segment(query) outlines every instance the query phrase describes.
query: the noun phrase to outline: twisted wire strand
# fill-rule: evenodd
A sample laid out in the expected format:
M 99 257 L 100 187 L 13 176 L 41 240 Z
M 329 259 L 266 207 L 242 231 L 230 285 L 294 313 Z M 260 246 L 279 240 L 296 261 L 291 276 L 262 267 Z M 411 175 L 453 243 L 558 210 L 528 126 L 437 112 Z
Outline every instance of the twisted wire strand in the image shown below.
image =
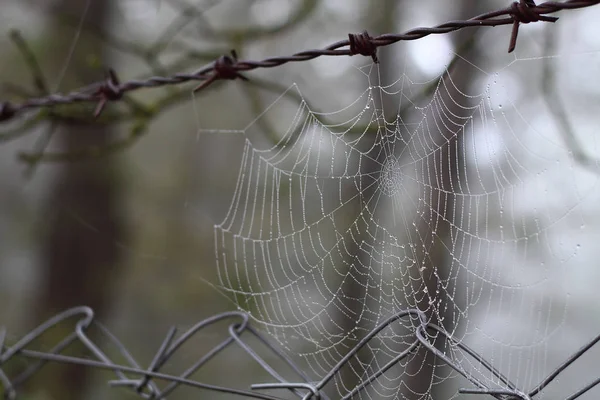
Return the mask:
M 108 102 L 119 100 L 128 92 L 144 88 L 153 88 L 169 85 L 175 85 L 193 81 L 203 81 L 193 91 L 198 91 L 204 89 L 217 80 L 247 79 L 241 72 L 262 68 L 274 68 L 290 62 L 302 62 L 325 56 L 347 56 L 360 55 L 372 57 L 374 62 L 378 62 L 377 49 L 400 41 L 415 40 L 434 34 L 444 34 L 466 28 L 473 27 L 513 25 L 508 51 L 512 52 L 515 48 L 520 24 L 542 21 L 547 22 L 556 22 L 559 18 L 546 15 L 561 11 L 589 7 L 600 3 L 600 0 L 569 0 L 561 2 L 549 1 L 536 5 L 533 0 L 520 0 L 514 2 L 509 6 L 495 11 L 484 13 L 467 20 L 450 21 L 433 27 L 420 27 L 396 34 L 388 34 L 372 37 L 366 31 L 359 34 L 349 34 L 348 39 L 335 42 L 323 48 L 302 51 L 291 55 L 266 58 L 260 61 L 246 60 L 238 60 L 235 51 L 228 55 L 223 55 L 213 62 L 195 71 L 176 73 L 170 76 L 155 76 L 142 80 L 132 80 L 121 83 L 114 70 L 109 69 L 105 80 L 87 86 L 66 94 L 55 93 L 46 96 L 28 99 L 20 103 L 0 102 L 0 122 L 9 120 L 25 111 L 45 107 L 86 102 L 98 102 L 94 116 L 100 114 Z

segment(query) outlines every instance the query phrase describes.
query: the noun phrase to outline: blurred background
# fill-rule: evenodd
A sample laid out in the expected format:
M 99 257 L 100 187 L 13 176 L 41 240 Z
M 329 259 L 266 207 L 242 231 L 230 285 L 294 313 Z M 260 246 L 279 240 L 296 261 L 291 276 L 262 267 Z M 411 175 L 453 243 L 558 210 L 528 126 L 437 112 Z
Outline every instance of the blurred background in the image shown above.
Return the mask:
M 223 311 L 243 309 L 315 380 L 322 378 L 353 344 L 389 315 L 411 306 L 423 310 L 429 319 L 477 350 L 525 391 L 533 387 L 569 355 L 600 332 L 598 251 L 600 148 L 598 129 L 600 46 L 600 6 L 561 12 L 558 23 L 522 25 L 515 53 L 507 54 L 511 26 L 467 30 L 400 43 L 380 49 L 377 67 L 366 57 L 327 57 L 244 73 L 249 81 L 219 81 L 194 95 L 194 83 L 133 91 L 120 104 L 109 104 L 97 120 L 90 117 L 97 105 L 62 106 L 25 115 L 0 125 L 0 327 L 6 327 L 8 345 L 53 314 L 77 305 L 89 305 L 143 366 L 149 364 L 170 326 L 187 329 L 200 320 Z M 256 60 L 322 47 L 366 29 L 373 36 L 475 16 L 508 5 L 501 1 L 378 0 L 373 2 L 332 0 L 264 1 L 136 0 L 6 0 L 0 3 L 0 99 L 15 102 L 56 92 L 67 92 L 105 78 L 107 68 L 113 68 L 123 81 L 193 71 L 235 48 L 238 58 Z M 419 350 L 359 395 L 369 398 L 460 399 L 457 389 L 471 385 L 439 360 Z M 108 372 L 51 364 L 18 391 L 26 399 L 132 398 L 128 391 L 107 387 Z M 414 320 L 390 329 L 337 375 L 327 389 L 332 398 L 342 397 L 410 343 Z M 247 389 L 251 383 L 272 381 L 248 356 L 230 349 L 193 376 L 200 381 Z M 598 376 L 598 350 L 593 350 L 542 393 L 549 398 L 563 398 Z M 203 332 L 165 367 L 172 373 L 180 373 L 226 336 L 226 323 Z M 434 344 L 491 386 L 499 383 L 477 363 L 438 337 Z M 68 323 L 48 332 L 35 346 L 46 350 L 73 328 Z M 231 398 L 224 394 L 179 387 L 171 397 Z M 276 187 L 277 199 L 263 195 L 244 203 L 244 196 Z M 320 245 L 280 255 L 293 244 L 315 244 Z M 281 210 L 259 218 L 261 207 L 281 206 Z M 17 362 L 2 367 L 10 374 L 23 366 Z M 580 398 L 596 398 L 598 389 Z

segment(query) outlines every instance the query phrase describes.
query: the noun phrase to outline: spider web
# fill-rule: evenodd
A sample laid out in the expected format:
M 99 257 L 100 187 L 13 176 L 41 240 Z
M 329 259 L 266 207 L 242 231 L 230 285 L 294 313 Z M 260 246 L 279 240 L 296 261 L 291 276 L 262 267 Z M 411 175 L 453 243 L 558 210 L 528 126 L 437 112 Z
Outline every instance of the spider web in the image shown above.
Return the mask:
M 580 261 L 587 223 L 598 199 L 598 138 L 588 109 L 573 110 L 577 131 L 571 133 L 542 96 L 537 96 L 543 63 L 558 62 L 566 77 L 581 65 L 598 65 L 598 52 L 515 58 L 493 73 L 463 62 L 433 80 L 418 82 L 405 71 L 395 83 L 382 85 L 377 64 L 358 69 L 367 88 L 341 109 L 327 113 L 315 111 L 295 84 L 240 132 L 244 139 L 238 177 L 227 214 L 213 229 L 219 288 L 274 336 L 282 347 L 302 361 L 317 381 L 327 375 L 357 342 L 388 317 L 406 309 L 419 309 L 458 342 L 468 343 L 524 391 L 536 385 L 567 354 L 556 349 L 573 349 L 576 340 L 564 338 L 570 320 L 571 292 L 590 271 Z M 378 333 L 327 386 L 338 396 L 349 396 L 376 371 L 387 370 L 359 394 L 368 398 L 430 398 L 438 384 L 460 375 L 442 366 L 446 363 L 414 352 L 389 370 L 385 367 L 412 344 L 418 320 L 406 317 Z M 507 388 L 478 361 L 453 344 L 434 335 L 431 339 L 466 374 L 491 387 Z M 481 77 L 472 90 L 456 86 L 452 73 L 461 68 Z M 434 371 L 424 387 L 417 379 L 425 368 Z M 302 101 L 293 109 L 284 99 L 291 94 Z M 441 398 L 457 397 L 456 391 L 447 390 Z M 568 89 L 561 89 L 558 97 L 569 97 Z M 579 150 L 570 146 L 582 139 Z

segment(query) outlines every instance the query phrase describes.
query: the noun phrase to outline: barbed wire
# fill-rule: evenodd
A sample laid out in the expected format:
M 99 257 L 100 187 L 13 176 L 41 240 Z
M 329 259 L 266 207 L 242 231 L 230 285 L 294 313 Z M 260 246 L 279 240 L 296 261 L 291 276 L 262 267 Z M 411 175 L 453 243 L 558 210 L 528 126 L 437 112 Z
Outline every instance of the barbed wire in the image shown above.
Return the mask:
M 282 398 L 260 392 L 269 389 L 287 389 L 297 397 L 304 400 L 319 399 L 330 400 L 323 391 L 325 387 L 352 358 L 384 329 L 403 319 L 419 322 L 414 328 L 414 341 L 390 361 L 340 398 L 347 400 L 364 390 L 392 367 L 420 349 L 433 353 L 436 357 L 473 384 L 474 388 L 458 389 L 461 394 L 486 394 L 501 400 L 530 400 L 539 394 L 564 371 L 600 341 L 600 335 L 596 336 L 568 358 L 537 385 L 528 391 L 521 389 L 475 351 L 437 325 L 427 321 L 425 314 L 417 309 L 407 309 L 394 314 L 373 329 L 361 340 L 322 378 L 317 382 L 312 381 L 289 357 L 263 334 L 252 326 L 249 315 L 240 311 L 224 312 L 202 320 L 176 338 L 176 329 L 171 327 L 147 369 L 142 368 L 123 344 L 105 327 L 94 319 L 94 311 L 82 305 L 57 314 L 26 334 L 11 346 L 6 346 L 7 331 L 5 327 L 0 328 L 0 382 L 5 400 L 13 400 L 17 398 L 19 388 L 30 379 L 48 362 L 63 363 L 112 371 L 118 379 L 109 381 L 110 386 L 128 388 L 141 397 L 155 400 L 165 398 L 181 385 L 211 391 L 267 400 L 277 400 Z M 190 376 L 205 366 L 225 350 L 234 345 L 256 362 L 259 367 L 274 379 L 274 383 L 252 384 L 250 390 L 225 387 L 193 380 Z M 160 372 L 161 368 L 180 350 L 183 345 L 204 329 L 219 322 L 232 320 L 222 341 L 199 358 L 181 376 Z M 459 364 L 432 343 L 434 337 L 443 337 L 453 349 L 459 349 L 469 356 L 492 375 L 489 380 L 502 387 L 490 387 L 467 371 Z M 46 332 L 75 318 L 74 329 L 47 353 L 27 348 Z M 294 380 L 289 380 L 282 376 L 275 367 L 268 363 L 250 343 L 250 338 L 256 339 L 277 360 L 284 363 L 296 375 Z M 115 363 L 88 335 L 88 330 L 97 327 L 109 344 L 117 349 L 128 365 Z M 60 353 L 76 342 L 83 344 L 93 358 L 68 356 Z M 15 376 L 11 376 L 2 368 L 13 359 L 28 360 L 28 364 Z M 600 376 L 566 398 L 570 400 L 576 399 L 600 384 Z M 156 384 L 156 380 L 169 382 L 162 389 Z
M 559 18 L 547 15 L 563 10 L 583 8 L 598 4 L 600 0 L 569 0 L 562 2 L 549 1 L 536 5 L 533 0 L 520 0 L 514 2 L 508 7 L 479 15 L 467 20 L 450 21 L 430 28 L 419 27 L 399 34 L 385 34 L 373 37 L 366 31 L 359 34 L 349 34 L 348 39 L 335 42 L 321 49 L 306 50 L 289 56 L 270 57 L 259 61 L 239 60 L 234 50 L 228 55 L 222 55 L 210 64 L 190 73 L 179 73 L 169 76 L 155 76 L 142 80 L 132 80 L 121 83 L 115 71 L 109 68 L 105 80 L 87 86 L 66 94 L 59 93 L 28 99 L 20 103 L 0 102 L 0 122 L 7 121 L 20 114 L 33 109 L 85 102 L 98 102 L 94 115 L 98 116 L 108 102 L 118 101 L 128 92 L 143 88 L 153 88 L 168 85 L 174 85 L 192 81 L 204 81 L 193 90 L 200 91 L 218 80 L 247 79 L 241 72 L 262 68 L 273 68 L 287 63 L 308 61 L 323 56 L 347 56 L 360 55 L 372 57 L 373 61 L 377 62 L 377 49 L 400 41 L 415 40 L 434 34 L 444 34 L 470 27 L 513 25 L 508 51 L 512 52 L 516 45 L 520 24 L 542 21 L 547 22 L 556 22 Z

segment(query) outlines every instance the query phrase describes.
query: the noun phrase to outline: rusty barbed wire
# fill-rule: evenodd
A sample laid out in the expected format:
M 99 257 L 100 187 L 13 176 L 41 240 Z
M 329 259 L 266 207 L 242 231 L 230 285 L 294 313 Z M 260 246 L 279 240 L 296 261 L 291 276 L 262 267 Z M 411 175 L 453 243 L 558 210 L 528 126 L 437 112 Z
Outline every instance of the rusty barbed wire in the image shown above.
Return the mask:
M 434 34 L 444 34 L 470 27 L 513 25 L 509 43 L 508 52 L 515 50 L 520 24 L 542 21 L 547 22 L 556 22 L 559 18 L 548 15 L 562 10 L 584 8 L 599 4 L 600 0 L 569 0 L 562 2 L 549 1 L 536 5 L 533 0 L 517 0 L 507 7 L 495 11 L 484 13 L 467 20 L 450 21 L 433 27 L 420 27 L 398 34 L 385 34 L 373 37 L 366 31 L 359 34 L 349 34 L 347 40 L 342 40 L 320 49 L 302 51 L 289 56 L 270 57 L 259 61 L 245 60 L 238 60 L 234 50 L 231 55 L 223 55 L 210 64 L 190 73 L 179 73 L 169 76 L 155 76 L 142 80 L 133 80 L 120 83 L 115 72 L 111 69 L 105 81 L 97 82 L 66 94 L 58 93 L 36 98 L 31 98 L 17 104 L 6 101 L 0 102 L 0 122 L 7 121 L 28 110 L 47 107 L 85 102 L 98 102 L 94 116 L 98 116 L 107 103 L 121 99 L 125 93 L 142 88 L 153 88 L 168 85 L 174 85 L 192 81 L 204 81 L 194 91 L 203 89 L 218 80 L 248 79 L 239 73 L 260 68 L 273 68 L 287 63 L 308 61 L 323 56 L 346 56 L 361 55 L 370 57 L 377 63 L 377 49 L 400 41 L 415 40 Z
M 57 314 L 26 334 L 11 346 L 6 345 L 6 328 L 0 328 L 0 388 L 5 399 L 13 400 L 17 398 L 19 388 L 30 379 L 47 363 L 65 363 L 105 370 L 113 371 L 117 379 L 109 381 L 110 386 L 128 388 L 141 397 L 149 399 L 163 399 L 181 385 L 205 390 L 267 400 L 277 400 L 282 398 L 259 392 L 270 389 L 287 389 L 296 396 L 304 400 L 319 399 L 330 400 L 323 390 L 353 357 L 382 331 L 396 322 L 405 319 L 418 322 L 414 330 L 414 341 L 390 361 L 340 398 L 346 400 L 351 398 L 369 386 L 392 367 L 420 349 L 425 349 L 473 384 L 475 388 L 458 389 L 461 394 L 485 394 L 501 400 L 531 400 L 541 393 L 545 388 L 578 359 L 600 341 L 600 335 L 596 336 L 568 358 L 536 386 L 528 391 L 519 388 L 482 356 L 435 324 L 428 322 L 424 313 L 416 309 L 403 310 L 389 317 L 373 329 L 361 340 L 317 382 L 312 380 L 281 350 L 266 337 L 251 325 L 249 315 L 243 312 L 224 312 L 202 320 L 176 338 L 176 329 L 171 327 L 147 369 L 142 368 L 123 344 L 105 327 L 94 319 L 93 309 L 83 306 L 73 308 Z M 193 380 L 191 376 L 226 349 L 234 345 L 258 364 L 257 365 L 277 382 L 255 384 L 248 390 L 225 387 Z M 222 341 L 204 354 L 180 375 L 167 374 L 160 371 L 182 346 L 205 328 L 225 320 L 232 320 Z M 460 349 L 491 375 L 487 380 L 495 382 L 498 387 L 488 387 L 432 343 L 436 336 L 444 338 L 453 350 Z M 48 352 L 32 350 L 28 347 L 47 332 L 71 319 L 75 319 L 74 329 Z M 95 343 L 88 337 L 88 330 L 95 326 L 130 365 L 117 364 Z M 256 339 L 275 359 L 284 364 L 295 374 L 295 380 L 287 380 L 275 367 L 268 363 L 248 341 L 250 337 Z M 83 344 L 93 358 L 68 356 L 60 353 L 76 342 Z M 13 377 L 2 368 L 15 359 L 30 363 Z M 600 384 L 600 376 L 565 399 L 575 400 Z M 162 387 L 157 386 L 156 380 L 168 382 Z

